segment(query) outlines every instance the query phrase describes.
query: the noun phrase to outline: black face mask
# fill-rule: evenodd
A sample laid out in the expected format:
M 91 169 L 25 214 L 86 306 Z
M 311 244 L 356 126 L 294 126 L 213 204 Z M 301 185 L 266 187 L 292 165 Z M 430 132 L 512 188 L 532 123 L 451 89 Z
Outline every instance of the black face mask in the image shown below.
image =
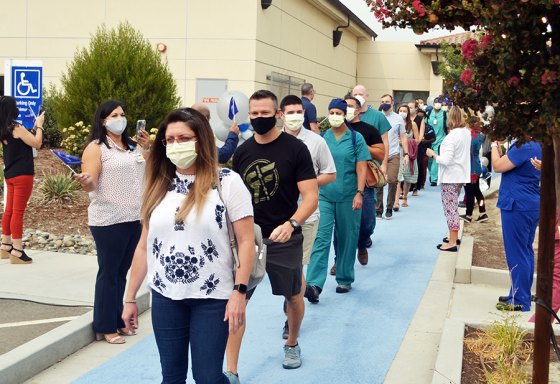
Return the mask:
M 275 127 L 276 123 L 276 119 L 275 115 L 270 117 L 262 117 L 252 118 L 250 119 L 251 123 L 252 126 L 255 132 L 261 135 L 268 133 L 271 129 Z

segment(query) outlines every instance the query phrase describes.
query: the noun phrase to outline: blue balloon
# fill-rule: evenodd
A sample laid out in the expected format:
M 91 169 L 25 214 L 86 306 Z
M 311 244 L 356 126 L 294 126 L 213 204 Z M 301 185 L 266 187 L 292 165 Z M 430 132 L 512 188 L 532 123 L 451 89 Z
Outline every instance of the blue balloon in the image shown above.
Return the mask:
M 248 123 L 243 123 L 238 125 L 240 132 L 244 132 L 249 128 L 250 124 Z

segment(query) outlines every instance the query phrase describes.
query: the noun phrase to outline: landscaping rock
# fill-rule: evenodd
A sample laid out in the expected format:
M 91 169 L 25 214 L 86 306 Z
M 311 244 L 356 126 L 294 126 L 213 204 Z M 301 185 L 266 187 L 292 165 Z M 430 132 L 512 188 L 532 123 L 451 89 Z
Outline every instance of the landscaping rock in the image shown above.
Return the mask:
M 24 229 L 24 236 L 22 239 L 24 247 L 28 249 L 41 250 L 46 250 L 54 252 L 73 253 L 96 256 L 96 249 L 95 244 L 91 236 L 71 235 L 57 236 L 44 231 L 29 229 Z

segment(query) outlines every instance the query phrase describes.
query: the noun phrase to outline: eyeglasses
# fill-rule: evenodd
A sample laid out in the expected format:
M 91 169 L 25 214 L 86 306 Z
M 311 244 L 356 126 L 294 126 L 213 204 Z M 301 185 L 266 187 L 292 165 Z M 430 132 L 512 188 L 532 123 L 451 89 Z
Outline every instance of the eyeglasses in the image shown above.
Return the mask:
M 161 140 L 163 146 L 172 145 L 175 143 L 183 143 L 187 142 L 196 141 L 196 136 L 188 137 L 190 136 L 181 136 L 177 138 L 166 138 Z

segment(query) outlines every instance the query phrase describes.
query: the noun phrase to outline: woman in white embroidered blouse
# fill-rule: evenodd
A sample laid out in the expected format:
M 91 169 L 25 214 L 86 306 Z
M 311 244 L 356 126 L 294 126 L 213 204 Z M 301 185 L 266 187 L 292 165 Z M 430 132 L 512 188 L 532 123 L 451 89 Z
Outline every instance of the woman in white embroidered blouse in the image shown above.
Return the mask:
M 89 194 L 90 202 L 88 209 L 88 223 L 96 244 L 99 268 L 95 288 L 93 328 L 98 340 L 104 339 L 111 344 L 121 344 L 125 342 L 123 335 L 130 336 L 135 334 L 134 330 L 125 326 L 121 316 L 123 308 L 123 299 L 126 283 L 126 277 L 131 264 L 133 255 L 141 233 L 140 214 L 140 202 L 145 163 L 138 145 L 128 136 L 126 128 L 127 122 L 122 103 L 114 100 L 108 100 L 99 106 L 95 114 L 90 136 L 82 157 L 82 172 L 74 177 Z
M 255 251 L 251 197 L 239 175 L 228 169 L 219 169 L 213 132 L 206 118 L 193 108 L 172 111 L 162 123 L 158 131 L 147 166 L 147 173 L 142 210 L 143 232 L 134 257 L 129 287 L 126 296 L 123 320 L 132 328 L 138 328 L 138 312 L 135 302 L 136 294 L 145 276 L 152 291 L 152 322 L 160 356 L 163 382 L 185 382 L 188 369 L 188 350 L 190 344 L 193 376 L 196 383 L 229 383 L 222 371 L 223 362 L 228 333 L 235 333 L 245 319 L 245 292 L 255 255 Z M 234 279 L 232 254 L 229 245 L 225 214 L 226 210 L 232 223 L 237 240 L 240 265 Z M 223 202 L 215 187 L 221 182 Z
M 440 155 L 436 154 L 431 148 L 427 149 L 426 155 L 434 159 L 439 166 L 438 175 L 438 182 L 441 186 L 442 203 L 449 230 L 449 237 L 445 237 L 442 244 L 438 244 L 437 248 L 443 251 L 453 252 L 457 252 L 458 248 L 458 232 L 460 228 L 460 222 L 458 210 L 458 200 L 460 191 L 464 184 L 470 182 L 470 155 L 471 137 L 469 129 L 466 128 L 465 115 L 464 111 L 458 106 L 454 106 L 449 112 L 447 122 L 449 132 L 441 144 L 439 149 Z

